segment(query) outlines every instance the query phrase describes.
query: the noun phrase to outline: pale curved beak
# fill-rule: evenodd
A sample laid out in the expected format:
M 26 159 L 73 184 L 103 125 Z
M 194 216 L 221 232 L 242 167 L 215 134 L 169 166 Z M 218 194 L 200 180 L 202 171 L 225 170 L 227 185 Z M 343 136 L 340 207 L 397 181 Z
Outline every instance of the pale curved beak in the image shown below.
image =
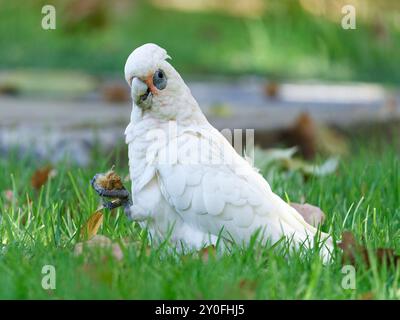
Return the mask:
M 138 78 L 136 77 L 132 79 L 131 88 L 131 94 L 132 98 L 137 105 L 141 106 L 148 98 L 151 94 L 149 87 L 142 81 Z

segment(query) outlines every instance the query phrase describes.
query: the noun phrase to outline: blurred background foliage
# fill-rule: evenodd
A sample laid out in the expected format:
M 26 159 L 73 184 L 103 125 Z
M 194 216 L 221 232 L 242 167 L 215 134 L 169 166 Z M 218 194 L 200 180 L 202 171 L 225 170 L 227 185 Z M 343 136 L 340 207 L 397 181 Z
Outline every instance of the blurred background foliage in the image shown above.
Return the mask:
M 175 67 L 185 75 L 204 75 L 215 74 L 231 76 L 250 73 L 264 75 L 270 78 L 300 79 L 315 78 L 337 80 L 377 81 L 387 83 L 400 83 L 398 60 L 400 53 L 400 2 L 395 0 L 376 1 L 370 0 L 197 0 L 188 1 L 184 0 L 117 0 L 113 1 L 99 0 L 35 0 L 18 1 L 0 0 L 0 68 L 12 70 L 26 68 L 69 70 L 82 70 L 95 74 L 121 74 L 125 60 L 133 48 L 147 42 L 154 42 L 166 48 L 173 58 Z M 44 31 L 41 27 L 41 7 L 46 4 L 54 4 L 57 14 L 57 29 Z M 352 3 L 357 9 L 357 30 L 344 30 L 341 26 L 341 7 Z

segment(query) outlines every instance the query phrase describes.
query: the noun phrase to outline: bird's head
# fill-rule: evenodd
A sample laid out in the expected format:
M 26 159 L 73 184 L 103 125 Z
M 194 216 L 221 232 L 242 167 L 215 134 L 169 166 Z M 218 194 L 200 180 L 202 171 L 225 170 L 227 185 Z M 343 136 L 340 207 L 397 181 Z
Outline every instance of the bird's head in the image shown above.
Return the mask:
M 177 71 L 165 60 L 169 58 L 166 50 L 155 44 L 149 43 L 136 48 L 129 56 L 125 65 L 125 78 L 131 88 L 131 94 L 134 104 L 138 106 L 144 112 L 150 113 L 157 117 L 170 120 L 177 119 L 179 113 L 183 111 L 184 105 L 188 103 L 192 97 L 189 90 Z

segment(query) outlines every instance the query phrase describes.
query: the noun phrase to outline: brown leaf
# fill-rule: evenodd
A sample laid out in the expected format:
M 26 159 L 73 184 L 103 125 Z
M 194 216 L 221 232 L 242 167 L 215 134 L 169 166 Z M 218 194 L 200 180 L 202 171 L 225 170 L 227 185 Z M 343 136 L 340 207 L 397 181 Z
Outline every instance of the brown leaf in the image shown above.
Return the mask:
M 36 170 L 32 176 L 31 179 L 31 183 L 32 187 L 38 190 L 48 181 L 49 177 L 53 176 L 55 172 L 52 167 L 53 166 L 48 165 L 44 167 Z
M 106 248 L 111 249 L 111 252 L 115 259 L 120 260 L 124 259 L 123 258 L 123 253 L 121 248 L 118 243 L 113 243 L 112 240 L 102 235 L 95 235 L 93 238 L 87 241 L 83 242 L 77 243 L 74 248 L 74 254 L 78 256 L 84 254 L 82 253 L 87 249 L 102 248 Z
M 382 264 L 386 263 L 388 265 L 394 264 L 396 265 L 400 265 L 400 256 L 395 254 L 395 250 L 390 248 L 377 248 L 375 252 L 377 259 L 378 263 Z
M 264 86 L 264 92 L 267 97 L 272 98 L 276 98 L 279 92 L 279 85 L 277 82 L 271 81 Z
M 293 144 L 299 146 L 300 151 L 305 159 L 311 159 L 315 157 L 317 150 L 316 130 L 316 126 L 311 116 L 307 113 L 302 113 L 296 120 L 292 129 L 290 133 L 290 137 Z
M 324 124 L 320 123 L 316 125 L 316 136 L 317 152 L 328 155 L 345 156 L 349 154 L 349 144 L 345 136 L 338 131 Z
M 295 203 L 290 203 L 291 206 L 298 212 L 302 215 L 305 221 L 311 225 L 315 226 L 315 227 L 323 223 L 325 219 L 325 215 L 323 211 L 320 208 L 307 203 L 303 204 Z
M 256 166 L 264 168 L 272 164 L 277 165 L 283 169 L 287 171 L 293 172 L 298 171 L 303 174 L 304 178 L 306 179 L 311 176 L 323 176 L 327 175 L 332 174 L 336 171 L 340 160 L 336 157 L 331 157 L 327 159 L 321 164 L 313 164 L 301 159 L 293 157 L 299 148 L 295 147 L 290 147 L 292 148 L 280 149 L 271 149 L 263 150 L 259 148 L 255 148 L 255 156 Z
M 81 228 L 80 232 L 81 238 L 87 239 L 91 239 L 92 238 L 97 234 L 98 230 L 101 225 L 103 221 L 103 213 L 100 211 L 96 211 L 96 212 L 92 214 L 86 222 Z
M 394 249 L 388 248 L 377 248 L 372 251 L 368 251 L 366 247 L 360 244 L 358 244 L 353 234 L 349 231 L 342 232 L 342 241 L 338 245 L 343 251 L 342 260 L 342 264 L 348 264 L 357 265 L 357 257 L 359 257 L 368 268 L 371 266 L 371 259 L 375 259 L 378 265 L 386 264 L 387 266 L 394 265 L 400 265 L 400 256 L 395 254 Z
M 257 286 L 257 282 L 252 280 L 245 279 L 241 279 L 239 283 L 239 288 L 242 294 L 245 298 L 246 299 L 254 299 L 255 297 Z
M 373 300 L 375 299 L 374 295 L 370 290 L 369 292 L 363 293 L 360 298 L 362 300 Z
M 293 126 L 283 134 L 282 138 L 287 141 L 290 145 L 298 146 L 301 153 L 305 159 L 313 159 L 317 153 L 328 155 L 336 155 L 334 156 L 347 155 L 349 152 L 349 146 L 345 137 L 336 130 L 322 123 L 316 123 L 308 112 L 304 112 L 299 115 L 295 121 Z
M 106 101 L 111 102 L 119 103 L 129 101 L 130 97 L 129 91 L 127 86 L 117 83 L 119 84 L 109 84 L 105 85 L 102 89 L 103 96 Z
M 216 249 L 214 245 L 210 245 L 202 249 L 199 253 L 201 258 L 203 262 L 208 262 L 210 259 L 210 257 L 215 257 L 216 253 Z
M 342 263 L 344 264 L 349 263 L 353 265 L 357 264 L 356 263 L 356 257 L 358 253 L 361 253 L 362 249 L 357 243 L 355 238 L 353 234 L 349 231 L 344 231 L 342 234 L 342 241 L 337 245 L 343 250 Z
M 0 95 L 14 96 L 18 95 L 19 91 L 17 86 L 14 85 L 16 84 L 12 84 L 2 83 L 4 84 L 0 84 Z

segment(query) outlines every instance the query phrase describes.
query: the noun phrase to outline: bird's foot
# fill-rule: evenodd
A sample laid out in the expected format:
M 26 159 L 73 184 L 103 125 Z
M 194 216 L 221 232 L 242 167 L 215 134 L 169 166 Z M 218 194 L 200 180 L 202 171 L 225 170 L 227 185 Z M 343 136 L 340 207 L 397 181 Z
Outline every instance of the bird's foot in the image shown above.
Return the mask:
M 120 181 L 120 178 L 114 174 L 106 173 L 108 174 L 97 174 L 92 178 L 91 183 L 92 186 L 96 192 L 101 198 L 103 207 L 111 210 L 122 206 L 125 208 L 125 212 L 132 204 L 130 193 L 125 188 Z M 109 179 L 117 179 L 118 188 L 114 187 L 115 183 Z M 106 200 L 108 199 L 113 199 L 110 201 Z M 111 181 L 106 180 L 108 179 Z

